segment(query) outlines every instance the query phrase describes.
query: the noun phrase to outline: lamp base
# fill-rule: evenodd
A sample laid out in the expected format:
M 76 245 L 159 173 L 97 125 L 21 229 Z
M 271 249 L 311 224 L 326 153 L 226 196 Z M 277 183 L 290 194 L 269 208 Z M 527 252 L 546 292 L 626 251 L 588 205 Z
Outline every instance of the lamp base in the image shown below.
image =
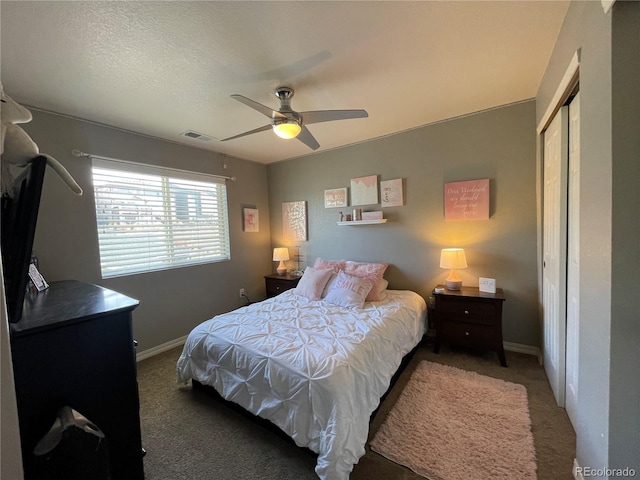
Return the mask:
M 448 290 L 455 291 L 459 291 L 462 285 L 462 281 L 457 272 L 454 268 L 452 268 L 449 275 L 445 281 L 445 285 Z
M 287 269 L 283 261 L 281 260 L 278 266 L 276 271 L 278 275 L 284 276 L 287 272 Z
M 445 283 L 447 290 L 457 291 L 461 289 L 462 283 L 462 281 L 452 281 L 446 280 Z

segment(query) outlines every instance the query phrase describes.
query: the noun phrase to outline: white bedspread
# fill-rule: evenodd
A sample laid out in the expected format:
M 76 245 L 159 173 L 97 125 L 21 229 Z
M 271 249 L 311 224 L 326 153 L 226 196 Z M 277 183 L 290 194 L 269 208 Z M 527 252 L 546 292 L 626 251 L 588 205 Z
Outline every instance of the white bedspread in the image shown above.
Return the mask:
M 365 303 L 363 310 L 349 309 L 321 301 L 312 301 L 289 290 L 276 297 L 213 318 L 196 327 L 190 334 L 177 364 L 178 377 L 181 382 L 192 378 L 215 388 L 225 399 L 235 402 L 254 414 L 269 420 L 285 432 L 300 446 L 306 446 L 318 454 L 316 473 L 323 480 L 347 480 L 354 465 L 365 452 L 370 416 L 377 407 L 404 355 L 414 348 L 423 336 L 425 325 L 426 305 L 422 297 L 411 291 L 387 290 L 384 301 Z

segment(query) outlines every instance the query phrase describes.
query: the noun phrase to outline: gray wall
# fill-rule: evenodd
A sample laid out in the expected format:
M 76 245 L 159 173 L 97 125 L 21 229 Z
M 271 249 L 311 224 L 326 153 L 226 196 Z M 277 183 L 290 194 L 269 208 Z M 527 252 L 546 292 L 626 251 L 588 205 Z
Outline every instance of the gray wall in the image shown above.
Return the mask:
M 576 430 L 578 463 L 584 467 L 603 468 L 630 467 L 640 472 L 640 349 L 640 305 L 637 294 L 639 261 L 640 231 L 637 207 L 640 203 L 638 190 L 640 145 L 638 131 L 640 106 L 638 100 L 640 65 L 638 55 L 640 2 L 616 2 L 609 13 L 605 14 L 599 2 L 572 2 L 537 97 L 537 120 L 540 121 L 574 52 L 581 48 L 580 79 L 581 100 L 580 263 L 579 385 Z
M 640 3 L 619 2 L 614 5 L 612 23 L 612 246 L 611 340 L 610 393 L 610 423 L 609 464 L 614 467 L 631 466 L 640 474 L 640 300 L 638 293 L 640 264 L 640 187 Z
M 139 343 L 140 352 L 184 336 L 196 325 L 218 313 L 236 308 L 244 304 L 238 293 L 239 288 L 245 288 L 251 299 L 264 298 L 264 281 L 262 276 L 271 272 L 267 179 L 266 166 L 228 157 L 226 171 L 219 154 L 168 142 L 32 109 L 33 121 L 23 126 L 39 146 L 40 150 L 51 155 L 64 164 L 84 190 L 84 196 L 74 196 L 49 168 L 46 174 L 35 238 L 34 250 L 39 259 L 42 272 L 48 281 L 74 279 L 102 285 L 140 300 L 140 305 L 134 313 L 134 334 Z M 230 227 L 231 257 L 229 261 L 102 280 L 101 276 L 90 159 L 71 156 L 72 149 L 109 157 L 206 173 L 236 176 L 237 182 L 227 181 Z M 257 207 L 261 213 L 259 233 L 243 233 L 242 228 L 242 206 Z
M 436 284 L 443 283 L 448 273 L 439 268 L 440 249 L 453 246 L 465 248 L 469 268 L 459 271 L 465 285 L 477 286 L 479 276 L 496 278 L 498 287 L 504 288 L 507 299 L 504 306 L 504 340 L 532 346 L 539 346 L 539 328 L 537 314 L 535 160 L 535 103 L 530 101 L 443 122 L 369 142 L 270 165 L 268 171 L 273 246 L 287 246 L 282 237 L 282 202 L 307 200 L 309 241 L 300 243 L 309 265 L 317 258 L 388 262 L 390 266 L 386 275 L 391 288 L 415 290 L 426 298 Z M 324 189 L 350 187 L 350 178 L 376 174 L 379 180 L 404 178 L 405 206 L 383 209 L 387 224 L 368 226 L 337 226 L 340 208 L 324 209 L 323 197 Z M 443 183 L 489 177 L 491 190 L 490 220 L 445 221 L 443 213 Z M 380 209 L 379 205 L 367 209 Z

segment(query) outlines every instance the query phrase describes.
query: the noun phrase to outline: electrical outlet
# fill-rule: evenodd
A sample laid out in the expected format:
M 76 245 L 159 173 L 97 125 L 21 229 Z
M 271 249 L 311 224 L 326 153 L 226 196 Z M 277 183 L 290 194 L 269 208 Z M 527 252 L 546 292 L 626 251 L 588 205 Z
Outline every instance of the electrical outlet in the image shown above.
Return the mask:
M 246 293 L 244 288 L 241 288 L 239 291 L 239 297 L 242 298 L 246 296 Z

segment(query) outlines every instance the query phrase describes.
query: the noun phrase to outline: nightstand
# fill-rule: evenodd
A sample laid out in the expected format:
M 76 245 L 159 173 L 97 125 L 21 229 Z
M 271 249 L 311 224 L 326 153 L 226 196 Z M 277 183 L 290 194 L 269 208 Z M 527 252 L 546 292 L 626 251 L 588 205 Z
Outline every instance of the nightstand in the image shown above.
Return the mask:
M 476 287 L 463 287 L 458 292 L 445 289 L 443 293 L 432 292 L 435 298 L 435 319 L 436 337 L 434 347 L 434 353 L 438 353 L 442 342 L 487 349 L 496 351 L 502 366 L 507 367 L 502 338 L 502 305 L 505 299 L 503 289 L 497 288 L 495 294 L 482 292 Z
M 265 276 L 266 292 L 267 298 L 273 297 L 285 291 L 296 287 L 301 277 L 299 276 L 294 276 L 287 274 L 285 275 L 272 274 Z

